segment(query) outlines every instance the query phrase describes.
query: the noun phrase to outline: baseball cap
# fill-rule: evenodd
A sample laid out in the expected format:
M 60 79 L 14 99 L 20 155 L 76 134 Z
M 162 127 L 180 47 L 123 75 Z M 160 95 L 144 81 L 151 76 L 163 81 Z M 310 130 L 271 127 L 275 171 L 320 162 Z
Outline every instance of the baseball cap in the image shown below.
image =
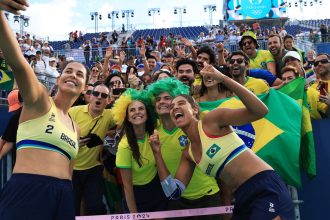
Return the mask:
M 242 48 L 242 43 L 244 39 L 245 38 L 249 37 L 250 38 L 255 42 L 257 50 L 259 47 L 259 45 L 257 41 L 257 38 L 254 32 L 250 31 L 245 31 L 247 32 L 244 32 L 239 43 L 240 48 Z
M 55 57 L 51 57 L 50 59 L 49 57 L 49 62 L 55 61 L 56 63 L 56 58 Z
M 20 102 L 21 98 L 19 92 L 19 90 L 17 89 L 13 90 L 8 94 L 8 101 L 9 109 L 8 111 L 10 112 L 15 111 L 21 107 L 21 100 Z
M 301 61 L 301 57 L 298 52 L 294 51 L 288 51 L 282 59 L 282 60 L 285 64 L 286 59 L 290 57 L 299 60 L 300 63 Z

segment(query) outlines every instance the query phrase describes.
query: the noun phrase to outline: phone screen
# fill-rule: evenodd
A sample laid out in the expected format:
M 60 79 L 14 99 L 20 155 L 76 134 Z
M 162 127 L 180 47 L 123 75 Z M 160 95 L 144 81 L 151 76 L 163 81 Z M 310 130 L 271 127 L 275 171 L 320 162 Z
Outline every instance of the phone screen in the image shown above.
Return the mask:
M 326 82 L 322 82 L 319 84 L 319 88 L 320 94 L 321 95 L 325 96 L 326 94 L 324 90 L 328 91 L 328 83 Z

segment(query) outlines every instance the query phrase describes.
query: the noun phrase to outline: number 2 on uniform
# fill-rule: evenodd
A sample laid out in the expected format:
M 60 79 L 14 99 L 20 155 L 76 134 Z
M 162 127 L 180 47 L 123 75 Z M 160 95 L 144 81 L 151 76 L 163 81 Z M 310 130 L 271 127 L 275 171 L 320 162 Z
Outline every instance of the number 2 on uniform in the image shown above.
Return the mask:
M 52 132 L 54 128 L 54 126 L 52 125 L 47 125 L 47 130 L 46 128 L 45 133 L 53 134 L 52 133 Z

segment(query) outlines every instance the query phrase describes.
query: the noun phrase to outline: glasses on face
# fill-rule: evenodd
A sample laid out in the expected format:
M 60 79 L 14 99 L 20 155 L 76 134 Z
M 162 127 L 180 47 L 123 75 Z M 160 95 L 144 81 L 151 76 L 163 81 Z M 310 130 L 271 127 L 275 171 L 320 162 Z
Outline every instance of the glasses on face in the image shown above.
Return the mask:
M 244 46 L 251 45 L 252 43 L 252 41 L 244 41 L 246 42 L 242 42 L 243 47 Z
M 239 59 L 230 59 L 229 62 L 230 64 L 234 64 L 236 61 L 238 64 L 242 64 L 245 60 L 241 58 L 237 58 Z
M 92 69 L 92 72 L 98 72 L 98 69 Z
M 104 99 L 108 98 L 108 94 L 96 91 L 93 91 L 92 94 L 94 97 L 99 97 L 100 93 L 101 94 L 101 98 Z
M 87 90 L 86 93 L 86 95 L 91 95 L 92 94 L 92 90 Z
M 317 67 L 321 62 L 321 64 L 325 64 L 330 62 L 328 59 L 321 59 L 323 60 L 315 61 L 314 63 L 314 67 Z

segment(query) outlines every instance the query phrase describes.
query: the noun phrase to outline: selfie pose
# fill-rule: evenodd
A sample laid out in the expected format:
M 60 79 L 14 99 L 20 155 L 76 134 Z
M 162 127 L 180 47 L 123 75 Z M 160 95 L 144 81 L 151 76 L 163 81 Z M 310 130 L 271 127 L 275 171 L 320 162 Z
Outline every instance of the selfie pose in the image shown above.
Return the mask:
M 293 206 L 290 196 L 285 184 L 269 165 L 253 153 L 236 134 L 232 129 L 230 125 L 243 125 L 259 119 L 265 116 L 268 111 L 267 107 L 252 93 L 244 87 L 228 77 L 224 75 L 212 66 L 204 63 L 204 67 L 201 72 L 202 77 L 209 77 L 223 84 L 240 98 L 246 108 L 234 109 L 218 108 L 206 114 L 201 121 L 199 118 L 199 110 L 198 105 L 192 97 L 187 95 L 180 95 L 174 98 L 171 104 L 170 111 L 170 115 L 176 126 L 182 129 L 190 141 L 189 146 L 184 150 L 179 166 L 174 179 L 170 174 L 163 160 L 161 153 L 161 144 L 159 140 L 157 130 L 149 139 L 156 160 L 162 186 L 167 197 L 175 198 L 179 198 L 184 191 L 189 182 L 194 170 L 195 166 L 206 174 L 214 177 L 220 179 L 220 189 L 227 188 L 232 191 L 235 199 L 233 215 L 233 219 L 294 219 Z
M 57 81 L 58 87 L 58 92 L 53 98 L 49 97 L 46 87 L 39 83 L 33 70 L 23 56 L 17 41 L 9 26 L 3 10 L 7 10 L 12 13 L 17 14 L 28 7 L 26 1 L 16 1 L 0 0 L 0 45 L 6 60 L 12 69 L 24 102 L 17 133 L 17 154 L 16 163 L 13 170 L 13 174 L 0 193 L 0 219 L 12 220 L 23 219 L 32 219 L 36 220 L 55 219 L 71 220 L 75 218 L 73 192 L 71 180 L 73 161 L 78 152 L 78 128 L 68 114 L 69 109 L 84 89 L 87 81 L 88 69 L 82 64 L 78 62 L 70 62 L 66 65 Z

